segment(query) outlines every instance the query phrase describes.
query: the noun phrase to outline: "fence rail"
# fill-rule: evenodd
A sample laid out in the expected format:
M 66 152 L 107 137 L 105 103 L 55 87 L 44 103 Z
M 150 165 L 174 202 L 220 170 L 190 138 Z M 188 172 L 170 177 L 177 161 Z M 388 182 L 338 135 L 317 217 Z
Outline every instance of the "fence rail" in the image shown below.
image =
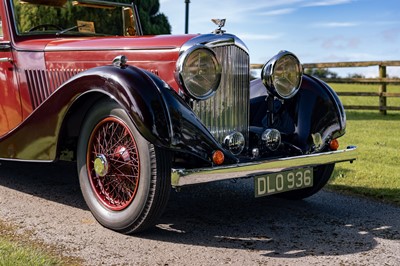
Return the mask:
M 400 97 L 400 93 L 391 93 L 387 92 L 387 85 L 392 84 L 400 84 L 400 79 L 395 79 L 387 77 L 387 67 L 400 67 L 400 61 L 362 61 L 360 62 L 341 62 L 319 63 L 309 63 L 303 64 L 303 69 L 322 68 L 352 68 L 378 66 L 379 76 L 378 78 L 327 78 L 323 80 L 329 83 L 342 83 L 365 84 L 380 84 L 379 88 L 377 92 L 338 92 L 338 95 L 343 96 L 350 96 L 373 97 L 379 97 L 379 106 L 363 106 L 351 105 L 345 106 L 346 109 L 367 110 L 379 110 L 381 114 L 386 114 L 388 110 L 400 111 L 400 106 L 387 106 L 387 97 Z M 252 69 L 261 69 L 263 65 L 259 64 L 251 64 Z

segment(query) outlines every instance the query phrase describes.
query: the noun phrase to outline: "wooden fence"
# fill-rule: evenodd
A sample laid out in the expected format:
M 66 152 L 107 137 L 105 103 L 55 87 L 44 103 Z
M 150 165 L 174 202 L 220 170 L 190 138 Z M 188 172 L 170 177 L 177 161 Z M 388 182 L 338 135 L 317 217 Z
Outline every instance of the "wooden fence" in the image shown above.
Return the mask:
M 303 64 L 303 69 L 320 68 L 345 68 L 378 66 L 379 75 L 378 78 L 327 78 L 323 80 L 329 83 L 342 83 L 365 84 L 380 84 L 379 88 L 377 92 L 338 92 L 338 95 L 343 96 L 350 96 L 373 97 L 379 97 L 379 106 L 362 106 L 350 105 L 344 107 L 347 109 L 370 110 L 379 110 L 381 114 L 386 114 L 388 110 L 400 111 L 400 106 L 387 106 L 387 97 L 400 97 L 400 93 L 391 93 L 387 92 L 387 85 L 392 84 L 400 84 L 400 79 L 387 78 L 387 67 L 400 67 L 400 61 L 366 61 L 364 62 L 345 62 L 323 63 L 311 63 Z M 259 64 L 251 64 L 252 69 L 259 69 L 263 66 Z

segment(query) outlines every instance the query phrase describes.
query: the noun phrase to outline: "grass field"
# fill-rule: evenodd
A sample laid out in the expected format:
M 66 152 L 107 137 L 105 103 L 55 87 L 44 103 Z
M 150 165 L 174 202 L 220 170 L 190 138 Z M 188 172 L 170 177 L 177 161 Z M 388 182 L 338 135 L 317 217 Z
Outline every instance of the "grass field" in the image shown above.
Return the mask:
M 22 266 L 29 265 L 33 266 L 62 265 L 81 265 L 81 260 L 71 257 L 63 257 L 57 254 L 58 252 L 52 247 L 37 241 L 32 240 L 31 236 L 27 233 L 17 233 L 17 229 L 12 226 L 8 225 L 1 221 L 0 222 L 0 266 Z
M 400 130 L 400 111 L 389 111 L 386 116 L 380 114 L 379 111 L 359 111 L 347 110 L 347 132 L 345 136 L 340 139 L 342 149 L 348 145 L 354 145 L 358 146 L 359 157 L 355 163 L 351 164 L 346 163 L 337 165 L 333 178 L 331 180 L 329 187 L 335 189 L 375 198 L 400 205 L 400 140 L 399 136 Z M 378 90 L 378 85 L 331 84 L 336 91 L 368 91 L 372 92 Z M 378 97 L 340 97 L 345 105 L 378 105 Z M 400 106 L 400 98 L 388 98 L 388 105 Z M 400 86 L 388 86 L 388 92 L 400 92 Z
M 39 251 L 31 248 L 22 246 L 8 240 L 0 236 L 0 265 L 44 265 L 62 265 L 61 261 L 50 256 L 45 254 L 43 251 Z

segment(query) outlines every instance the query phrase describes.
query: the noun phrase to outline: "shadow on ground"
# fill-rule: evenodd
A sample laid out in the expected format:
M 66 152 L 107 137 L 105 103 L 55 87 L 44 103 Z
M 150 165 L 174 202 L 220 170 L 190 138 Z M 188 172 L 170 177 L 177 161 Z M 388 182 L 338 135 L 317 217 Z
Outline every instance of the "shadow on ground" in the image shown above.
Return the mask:
M 400 240 L 400 209 L 366 200 L 324 191 L 306 200 L 300 201 L 292 201 L 275 198 L 264 198 L 256 199 L 253 195 L 253 185 L 251 180 L 242 180 L 235 184 L 224 182 L 188 188 L 179 193 L 173 193 L 169 205 L 156 230 L 147 233 L 141 237 L 150 239 L 194 245 L 210 246 L 233 249 L 246 249 L 261 252 L 264 256 L 292 258 L 307 256 L 323 256 L 361 253 L 374 249 L 377 245 L 377 238 L 396 240 Z
M 361 253 L 374 249 L 378 244 L 377 238 L 400 241 L 400 208 L 390 206 L 363 199 L 323 191 L 305 201 L 290 201 L 277 198 L 254 198 L 252 180 L 248 179 L 236 182 L 220 182 L 184 188 L 181 192 L 172 192 L 169 204 L 158 225 L 147 232 L 127 237 L 121 237 L 122 241 L 134 241 L 138 238 L 192 246 L 200 246 L 233 249 L 243 249 L 257 252 L 267 257 L 280 257 L 291 258 L 307 256 L 322 256 Z M 0 185 L 42 198 L 88 211 L 81 195 L 75 165 L 68 163 L 45 164 L 19 163 L 5 162 L 0 168 Z M 99 230 L 107 230 L 99 226 Z
M 88 209 L 81 195 L 77 173 L 76 164 L 68 162 L 46 163 L 40 163 L 14 162 L 2 161 L 0 168 L 0 186 L 6 187 L 43 198 L 52 201 L 78 208 L 88 210 Z

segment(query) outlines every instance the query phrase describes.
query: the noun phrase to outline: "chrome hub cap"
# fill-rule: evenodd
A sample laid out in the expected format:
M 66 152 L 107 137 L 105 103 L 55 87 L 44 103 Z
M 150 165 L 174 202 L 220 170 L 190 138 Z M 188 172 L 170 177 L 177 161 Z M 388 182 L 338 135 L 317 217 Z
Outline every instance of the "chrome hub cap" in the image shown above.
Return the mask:
M 94 161 L 94 168 L 95 172 L 98 176 L 103 177 L 107 175 L 109 169 L 109 165 L 107 160 L 105 156 L 102 154 L 98 155 L 97 155 L 95 160 Z

